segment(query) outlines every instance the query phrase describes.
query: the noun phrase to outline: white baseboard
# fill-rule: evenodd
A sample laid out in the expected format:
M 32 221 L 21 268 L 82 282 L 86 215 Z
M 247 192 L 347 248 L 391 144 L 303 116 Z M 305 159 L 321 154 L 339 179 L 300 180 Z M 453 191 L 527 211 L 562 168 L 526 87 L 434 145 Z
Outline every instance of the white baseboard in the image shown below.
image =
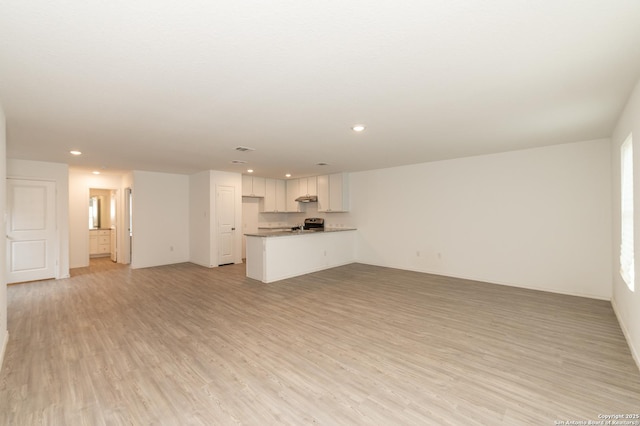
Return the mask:
M 8 344 L 9 339 L 9 335 L 8 331 L 4 330 L 4 336 L 2 346 L 0 350 L 0 372 L 2 369 L 5 352 Z
M 578 293 L 550 288 L 533 286 L 516 283 L 493 280 L 482 277 L 474 277 L 455 274 L 445 273 L 441 271 L 434 271 L 427 269 L 423 269 L 408 267 L 403 265 L 381 264 L 366 262 L 359 260 L 355 260 L 356 263 L 368 264 L 369 265 L 389 268 L 440 276 L 460 279 L 480 282 L 524 289 L 538 291 L 553 293 L 571 296 L 582 297 L 600 300 L 610 301 L 612 297 L 608 296 L 597 295 L 585 293 Z
M 639 370 L 640 370 L 640 348 L 636 348 L 634 345 L 627 328 L 619 313 L 615 300 L 612 299 L 611 302 L 613 309 L 626 341 L 631 352 L 633 358 Z

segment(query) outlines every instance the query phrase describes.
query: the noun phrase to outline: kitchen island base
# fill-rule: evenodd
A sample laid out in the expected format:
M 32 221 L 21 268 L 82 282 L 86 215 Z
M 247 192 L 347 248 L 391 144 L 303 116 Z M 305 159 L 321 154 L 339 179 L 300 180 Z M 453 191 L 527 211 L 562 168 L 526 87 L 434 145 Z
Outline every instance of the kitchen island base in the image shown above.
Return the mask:
M 263 235 L 253 234 L 246 235 L 246 276 L 267 283 L 352 263 L 355 261 L 355 230 L 345 230 L 340 232 L 289 233 L 291 235 L 273 234 L 267 234 Z

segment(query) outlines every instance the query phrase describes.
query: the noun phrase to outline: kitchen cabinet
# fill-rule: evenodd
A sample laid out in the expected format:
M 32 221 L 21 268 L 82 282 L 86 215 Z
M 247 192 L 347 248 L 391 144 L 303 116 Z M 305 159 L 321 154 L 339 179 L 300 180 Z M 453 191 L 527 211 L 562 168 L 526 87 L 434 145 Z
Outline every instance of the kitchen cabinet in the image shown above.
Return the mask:
M 298 183 L 299 187 L 298 196 L 306 196 L 317 195 L 317 178 L 315 175 L 314 177 L 302 178 L 298 179 Z
M 337 173 L 335 174 L 318 176 L 317 180 L 318 212 L 345 212 L 349 210 L 348 173 Z
M 261 177 L 257 177 L 246 175 L 242 175 L 242 196 L 251 197 L 265 197 L 266 191 L 266 179 Z
M 291 179 L 286 181 L 286 208 L 287 212 L 305 212 L 303 205 L 295 200 L 296 198 L 300 196 L 299 183 L 300 185 L 299 179 Z
M 99 255 L 109 255 L 111 251 L 111 230 L 107 229 L 108 230 L 90 230 L 89 233 L 90 251 L 90 255 L 94 256 Z
M 262 212 L 282 213 L 286 212 L 286 189 L 284 180 L 267 178 L 265 181 L 265 193 L 262 205 Z

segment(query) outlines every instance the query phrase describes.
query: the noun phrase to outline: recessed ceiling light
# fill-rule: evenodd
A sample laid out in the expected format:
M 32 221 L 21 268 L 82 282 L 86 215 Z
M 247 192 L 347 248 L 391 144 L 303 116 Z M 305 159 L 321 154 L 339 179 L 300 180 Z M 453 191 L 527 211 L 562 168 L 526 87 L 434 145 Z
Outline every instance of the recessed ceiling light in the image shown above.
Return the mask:
M 287 173 L 286 175 L 285 173 L 285 177 L 289 178 L 290 176 L 291 178 L 291 174 Z
M 100 171 L 94 170 L 92 173 L 95 175 L 99 175 L 100 173 Z
M 73 156 L 78 156 L 82 154 L 82 152 L 77 150 L 73 150 L 69 152 L 71 153 L 69 154 L 75 155 Z
M 252 173 L 255 171 L 252 169 L 248 169 L 247 171 L 248 173 Z
M 356 132 L 361 132 L 365 130 L 365 126 L 361 124 L 357 124 L 352 127 L 352 129 Z

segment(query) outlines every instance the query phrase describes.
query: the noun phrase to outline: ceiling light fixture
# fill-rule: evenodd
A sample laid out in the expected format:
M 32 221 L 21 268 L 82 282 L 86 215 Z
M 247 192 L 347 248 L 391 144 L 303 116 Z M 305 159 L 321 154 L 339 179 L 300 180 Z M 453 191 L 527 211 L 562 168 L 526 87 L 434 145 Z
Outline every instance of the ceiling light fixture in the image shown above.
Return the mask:
M 77 150 L 71 150 L 70 153 L 71 154 L 75 156 L 78 156 L 82 154 L 82 152 Z
M 255 171 L 252 169 L 248 169 L 247 171 L 248 173 L 252 173 Z
M 290 176 L 291 178 L 291 174 L 287 173 L 286 175 L 285 173 L 285 177 L 289 178 Z
M 365 126 L 361 124 L 357 124 L 353 126 L 352 129 L 353 130 L 356 132 L 361 132 L 365 130 Z
M 92 173 L 95 175 L 99 175 L 100 173 L 100 171 L 94 170 Z

